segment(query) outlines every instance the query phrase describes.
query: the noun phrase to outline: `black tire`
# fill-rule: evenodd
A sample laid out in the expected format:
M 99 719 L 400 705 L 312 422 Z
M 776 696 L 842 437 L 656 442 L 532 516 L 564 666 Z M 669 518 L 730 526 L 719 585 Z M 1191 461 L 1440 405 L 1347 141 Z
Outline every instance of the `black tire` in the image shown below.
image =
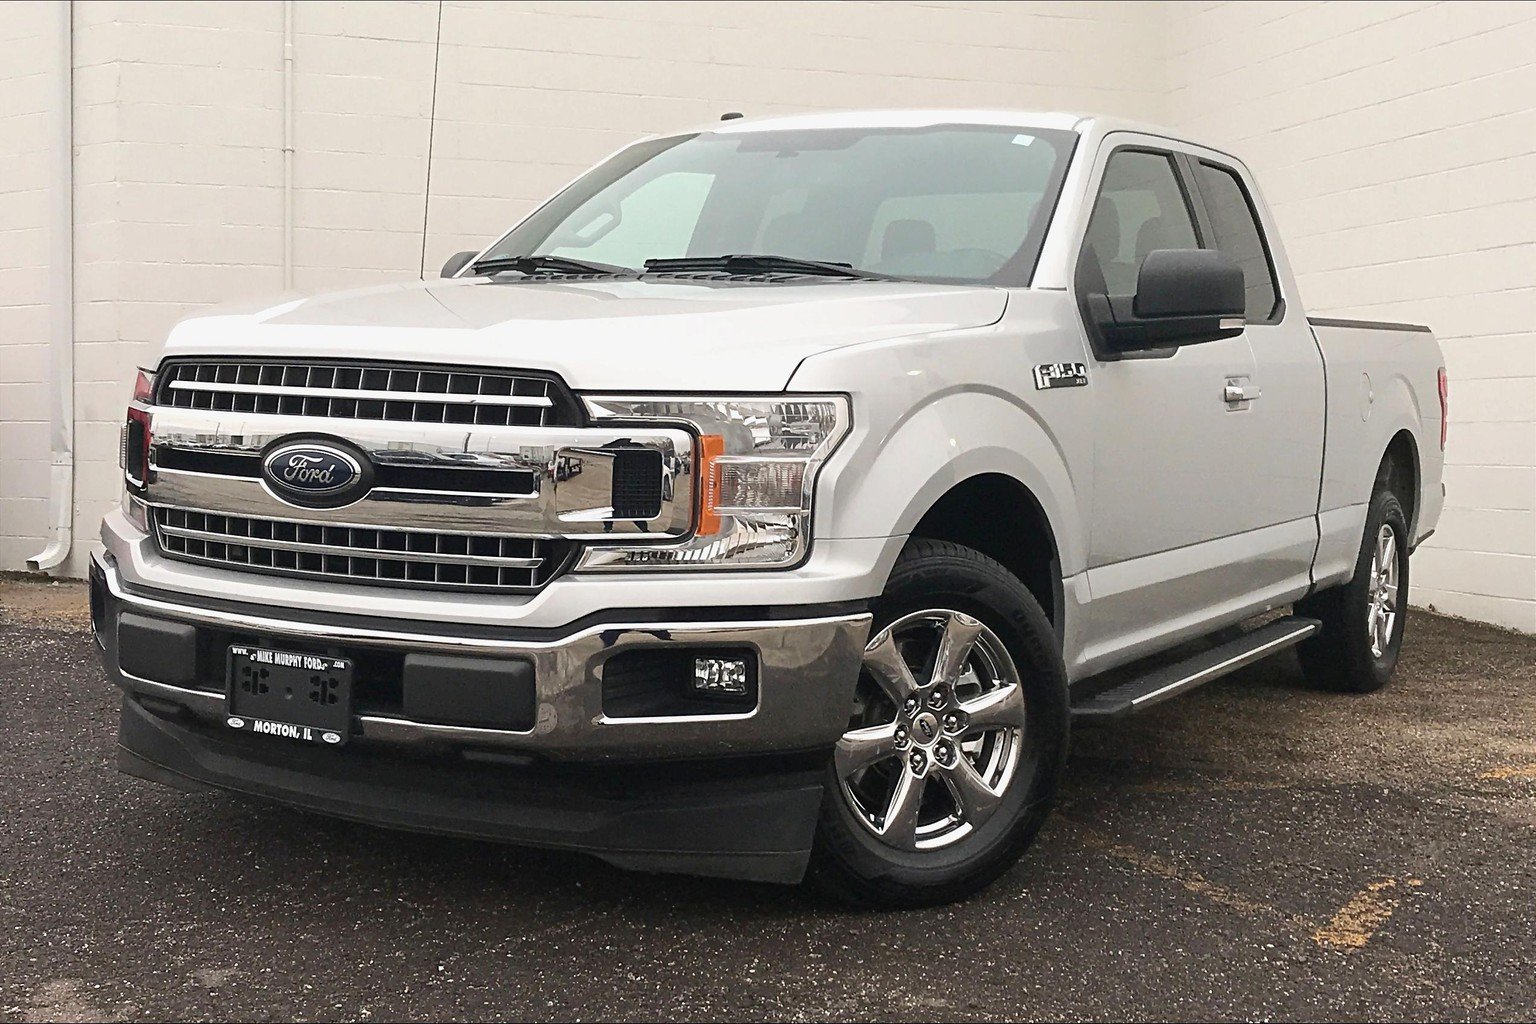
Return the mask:
M 1361 547 L 1351 581 L 1315 594 L 1295 604 L 1296 614 L 1319 619 L 1323 625 L 1318 634 L 1297 646 L 1298 657 L 1307 680 L 1318 687 L 1341 692 L 1366 693 L 1382 689 L 1389 681 L 1399 656 L 1408 614 L 1409 560 L 1408 525 L 1400 500 L 1393 492 L 1381 486 L 1371 500 Z M 1372 563 L 1382 529 L 1389 529 L 1394 536 L 1397 579 L 1395 613 L 1388 638 L 1379 654 L 1373 650 L 1370 629 L 1373 593 Z
M 955 901 L 981 890 L 1017 862 L 1032 841 L 1052 807 L 1068 749 L 1069 709 L 1065 672 L 1053 628 L 1036 600 L 1018 579 L 997 562 L 972 549 L 951 543 L 920 539 L 911 542 L 896 563 L 884 593 L 873 604 L 872 642 L 886 627 L 930 609 L 948 609 L 979 621 L 991 633 L 985 644 L 1006 649 L 1023 695 L 1023 723 L 1013 734 L 1019 757 L 986 819 L 951 844 L 938 849 L 897 849 L 885 844 L 855 815 L 835 762 L 828 767 L 826 791 L 808 875 L 810 883 L 844 903 L 875 908 L 915 907 Z M 896 775 L 904 773 L 904 755 L 892 755 Z M 951 694 L 956 709 L 964 709 L 958 684 Z M 969 756 L 958 733 L 954 750 L 962 758 Z M 939 792 L 961 806 L 953 786 Z M 939 762 L 935 754 L 930 782 L 938 778 Z M 870 686 L 873 677 L 867 670 L 860 686 Z M 943 744 L 926 750 L 943 754 Z M 975 679 L 975 661 L 967 661 Z

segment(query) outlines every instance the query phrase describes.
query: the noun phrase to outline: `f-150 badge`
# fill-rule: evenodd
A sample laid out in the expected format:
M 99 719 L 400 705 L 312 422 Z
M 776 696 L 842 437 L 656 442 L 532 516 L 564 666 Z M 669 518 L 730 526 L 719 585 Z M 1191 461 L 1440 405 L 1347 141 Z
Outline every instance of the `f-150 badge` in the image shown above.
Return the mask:
M 1037 390 L 1086 386 L 1088 382 L 1086 364 L 1077 362 L 1061 362 L 1035 365 L 1033 372 Z

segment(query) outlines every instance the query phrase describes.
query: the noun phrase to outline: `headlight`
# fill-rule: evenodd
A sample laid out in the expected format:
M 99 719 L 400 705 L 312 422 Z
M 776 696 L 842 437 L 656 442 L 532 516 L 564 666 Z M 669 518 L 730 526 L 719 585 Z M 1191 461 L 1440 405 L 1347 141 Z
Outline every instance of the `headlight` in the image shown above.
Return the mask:
M 788 395 L 758 398 L 674 398 L 585 396 L 588 412 L 595 421 L 671 422 L 685 425 L 698 434 L 696 465 L 699 499 L 693 536 L 683 543 L 590 547 L 577 565 L 577 571 L 620 571 L 641 568 L 785 568 L 799 563 L 807 553 L 816 472 L 848 431 L 850 419 L 846 397 Z

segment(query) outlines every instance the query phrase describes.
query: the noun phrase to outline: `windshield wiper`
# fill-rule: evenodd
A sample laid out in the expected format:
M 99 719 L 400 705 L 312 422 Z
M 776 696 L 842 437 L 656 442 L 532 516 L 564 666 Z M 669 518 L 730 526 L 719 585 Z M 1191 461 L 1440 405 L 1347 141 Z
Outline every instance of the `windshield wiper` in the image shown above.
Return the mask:
M 516 256 L 494 257 L 481 260 L 471 265 L 471 272 L 476 275 L 500 273 L 506 271 L 514 271 L 528 275 L 549 274 L 624 276 L 633 276 L 636 272 L 630 268 L 601 263 L 584 261 L 553 255 Z
M 644 266 L 647 273 L 675 273 L 679 274 L 721 272 L 747 275 L 752 274 L 777 273 L 804 276 L 819 276 L 882 280 L 888 280 L 888 276 L 858 269 L 847 263 L 818 261 L 768 254 L 734 254 L 708 257 L 688 257 L 645 260 Z

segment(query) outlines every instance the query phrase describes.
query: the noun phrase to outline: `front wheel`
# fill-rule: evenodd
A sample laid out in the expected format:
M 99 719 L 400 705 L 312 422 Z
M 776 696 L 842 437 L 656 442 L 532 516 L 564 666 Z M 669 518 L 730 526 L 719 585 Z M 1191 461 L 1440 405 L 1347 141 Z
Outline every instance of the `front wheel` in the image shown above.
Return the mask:
M 1068 745 L 1068 706 L 1065 676 L 1050 623 L 1029 591 L 1001 565 L 973 550 L 945 542 L 917 540 L 900 557 L 885 592 L 875 603 L 875 627 L 867 647 L 851 720 L 828 769 L 826 792 L 810 873 L 811 881 L 843 900 L 866 906 L 919 906 L 959 899 L 985 886 L 1017 861 L 1034 837 L 1050 808 Z
M 1296 604 L 1298 614 L 1320 619 L 1322 627 L 1318 634 L 1296 648 L 1306 679 L 1324 688 L 1365 694 L 1386 686 L 1398 660 L 1407 617 L 1409 558 L 1408 526 L 1399 499 L 1389 490 L 1379 489 L 1372 499 L 1354 576 L 1348 583 L 1320 592 Z

